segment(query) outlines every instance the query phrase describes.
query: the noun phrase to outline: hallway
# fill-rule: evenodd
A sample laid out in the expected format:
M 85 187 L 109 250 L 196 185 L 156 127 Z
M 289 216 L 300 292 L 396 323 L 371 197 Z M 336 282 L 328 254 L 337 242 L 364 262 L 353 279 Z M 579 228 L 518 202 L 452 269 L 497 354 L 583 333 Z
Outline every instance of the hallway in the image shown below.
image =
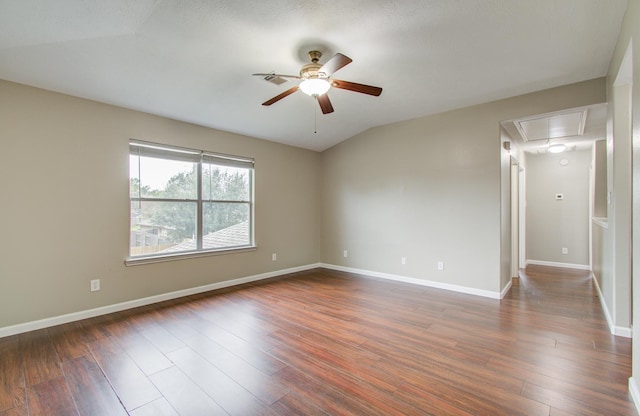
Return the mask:
M 609 330 L 589 271 L 566 269 L 531 265 L 520 271 L 520 279 L 515 279 L 511 290 L 502 302 L 516 308 L 510 308 L 511 320 L 517 321 L 526 333 L 519 335 L 519 351 L 507 350 L 503 369 L 508 372 L 512 369 L 514 374 L 528 380 L 523 388 L 523 395 L 571 414 L 625 414 L 623 409 L 628 408 L 628 414 L 635 414 L 628 391 L 628 379 L 631 375 L 631 339 L 612 335 Z

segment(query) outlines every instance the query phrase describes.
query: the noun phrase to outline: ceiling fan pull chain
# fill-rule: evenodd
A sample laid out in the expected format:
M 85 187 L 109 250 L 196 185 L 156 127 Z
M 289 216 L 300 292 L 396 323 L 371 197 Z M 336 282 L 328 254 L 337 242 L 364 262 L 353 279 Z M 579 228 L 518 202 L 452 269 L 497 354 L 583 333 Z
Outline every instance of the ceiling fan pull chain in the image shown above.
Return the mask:
M 317 106 L 314 105 L 314 134 L 317 134 Z M 317 96 L 313 97 L 315 98 L 317 102 Z

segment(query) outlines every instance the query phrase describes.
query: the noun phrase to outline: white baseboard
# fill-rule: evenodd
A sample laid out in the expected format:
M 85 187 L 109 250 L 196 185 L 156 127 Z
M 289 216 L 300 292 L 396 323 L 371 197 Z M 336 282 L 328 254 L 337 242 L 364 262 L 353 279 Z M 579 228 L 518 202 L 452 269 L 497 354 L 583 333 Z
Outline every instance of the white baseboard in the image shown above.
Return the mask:
M 322 263 L 319 267 L 340 271 L 379 278 L 425 286 L 452 291 L 495 299 L 501 299 L 507 292 L 510 287 L 511 281 L 502 292 L 496 292 L 438 282 L 431 281 L 422 279 L 378 272 Z
M 632 338 L 632 332 L 631 328 L 616 326 L 615 325 L 603 295 L 600 287 L 598 281 L 593 273 L 591 273 L 592 279 L 596 288 L 600 300 L 601 306 L 605 315 L 606 320 L 611 333 L 615 335 L 628 338 Z
M 633 377 L 629 377 L 629 390 L 635 406 L 637 411 L 640 413 L 640 390 L 638 386 L 637 380 Z
M 598 281 L 592 272 L 591 276 L 599 298 L 607 323 L 612 334 L 614 333 L 613 329 L 614 327 L 612 318 L 605 300 L 600 287 Z
M 500 299 L 503 299 L 511 288 L 512 286 L 512 279 L 510 279 L 507 285 L 503 289 L 500 293 Z
M 152 296 L 133 300 L 101 307 L 33 321 L 0 328 L 0 338 L 8 336 L 45 328 L 89 318 L 134 308 L 160 302 L 214 290 L 275 277 L 292 273 L 309 270 L 321 267 L 320 263 L 286 269 L 215 283 L 197 287 Z
M 613 335 L 619 336 L 627 338 L 633 338 L 633 336 L 632 329 L 630 328 L 615 326 L 613 331 L 612 332 Z
M 565 268 L 575 269 L 582 270 L 590 270 L 590 266 L 588 265 L 568 263 L 553 262 L 536 260 L 527 259 L 525 265 L 537 265 L 554 267 Z

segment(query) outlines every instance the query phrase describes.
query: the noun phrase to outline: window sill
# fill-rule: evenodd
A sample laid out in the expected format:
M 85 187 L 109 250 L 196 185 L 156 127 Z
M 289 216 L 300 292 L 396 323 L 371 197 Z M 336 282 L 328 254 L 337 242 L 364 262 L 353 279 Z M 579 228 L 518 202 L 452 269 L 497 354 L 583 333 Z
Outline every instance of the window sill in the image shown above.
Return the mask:
M 221 255 L 253 251 L 257 250 L 257 246 L 244 246 L 240 247 L 211 250 L 206 250 L 194 252 L 188 252 L 157 256 L 139 256 L 126 258 L 124 262 L 125 266 L 133 266 L 156 263 L 181 260 L 195 258 Z

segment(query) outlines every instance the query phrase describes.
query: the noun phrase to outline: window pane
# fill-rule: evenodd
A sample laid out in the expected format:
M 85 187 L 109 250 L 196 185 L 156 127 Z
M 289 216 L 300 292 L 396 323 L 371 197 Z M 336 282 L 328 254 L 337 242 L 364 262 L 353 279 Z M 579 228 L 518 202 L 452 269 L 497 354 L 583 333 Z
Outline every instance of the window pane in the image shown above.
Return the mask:
M 250 228 L 249 224 L 250 206 L 248 203 L 203 203 L 203 249 L 210 249 L 249 245 L 251 241 L 250 238 Z
M 140 159 L 138 155 L 130 154 L 130 165 L 129 169 L 130 177 L 130 198 L 135 198 L 139 197 L 140 193 L 140 189 L 139 187 L 140 183 L 139 170 L 139 159 Z
M 193 202 L 145 202 L 131 201 L 131 210 L 130 256 L 135 256 L 159 253 L 171 253 L 184 251 L 195 250 L 196 217 L 197 203 Z
M 205 250 L 235 248 L 245 248 L 253 243 L 252 227 L 253 221 L 253 159 L 209 153 L 198 150 L 175 147 L 131 140 L 130 145 L 130 190 L 131 206 L 130 257 L 160 257 L 164 254 L 189 253 Z
M 197 199 L 197 172 L 198 164 L 192 162 L 162 159 L 140 156 L 132 154 L 130 157 L 130 191 L 131 197 L 179 199 Z
M 250 197 L 249 169 L 243 168 L 224 166 L 203 163 L 203 172 L 202 176 L 203 186 L 203 200 L 245 201 L 249 201 Z

